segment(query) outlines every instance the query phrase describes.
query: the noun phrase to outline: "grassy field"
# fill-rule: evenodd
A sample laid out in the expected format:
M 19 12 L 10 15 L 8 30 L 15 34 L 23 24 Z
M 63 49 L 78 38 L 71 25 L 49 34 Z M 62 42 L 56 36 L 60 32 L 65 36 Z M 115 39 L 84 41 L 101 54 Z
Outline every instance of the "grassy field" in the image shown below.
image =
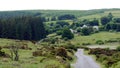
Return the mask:
M 18 53 L 19 55 L 19 61 L 13 61 L 9 58 L 4 57 L 0 57 L 0 68 L 55 68 L 53 67 L 57 68 L 55 67 L 60 68 L 67 68 L 64 66 L 67 66 L 66 64 L 68 63 L 66 62 L 71 62 L 73 61 L 69 61 L 67 58 L 66 61 L 63 61 L 61 57 L 57 58 L 56 59 L 57 55 L 52 55 L 48 52 L 50 52 L 49 47 L 50 46 L 45 47 L 41 45 L 35 44 L 34 45 L 31 41 L 27 41 L 23 40 L 24 41 L 19 41 L 22 43 L 28 45 L 28 47 L 32 48 L 32 50 L 21 49 L 20 48 Z M 8 46 L 12 43 L 16 42 L 17 40 L 10 39 L 6 39 L 0 38 L 0 47 Z M 35 57 L 34 55 L 33 57 L 33 52 L 35 52 L 38 48 L 42 48 L 42 50 L 43 52 L 41 53 L 45 55 Z M 5 52 L 5 53 L 10 55 L 11 53 L 9 48 L 2 48 L 2 51 Z M 67 51 L 67 54 L 72 57 L 73 55 L 71 52 Z M 56 49 L 58 48 L 59 50 L 59 47 L 56 47 Z
M 119 18 L 120 16 L 120 10 L 107 10 L 103 12 L 92 13 L 94 14 L 89 14 L 81 16 L 79 16 L 77 17 L 78 21 L 81 21 L 85 19 L 92 20 L 95 18 L 99 20 L 100 23 L 100 18 L 106 16 L 110 13 L 113 13 L 111 14 L 115 17 L 113 18 Z M 74 23 L 73 22 L 73 20 L 60 20 L 63 21 L 68 22 L 70 24 Z M 50 22 L 45 22 L 46 24 L 55 23 L 57 22 L 55 21 L 48 21 Z M 58 14 L 60 12 L 59 10 Z M 61 12 L 64 13 L 64 11 Z M 90 13 L 90 10 L 89 11 Z M 91 9 L 91 11 L 92 11 L 92 10 Z M 47 12 L 47 11 L 46 10 L 46 12 Z M 54 12 L 54 11 L 53 10 L 53 12 Z M 71 10 L 71 12 L 72 12 L 72 11 Z M 73 13 L 74 13 L 74 12 L 73 11 Z M 81 13 L 80 12 L 80 14 L 81 14 Z M 79 15 L 79 14 L 78 13 L 78 15 Z
M 63 64 L 61 63 L 56 59 L 54 58 L 56 57 L 49 57 L 49 58 L 45 56 L 34 57 L 32 54 L 32 52 L 33 52 L 37 49 L 35 48 L 41 47 L 41 46 L 33 44 L 32 42 L 28 41 L 20 41 L 23 43 L 29 45 L 27 46 L 32 48 L 32 50 L 27 50 L 21 49 L 19 50 L 20 60 L 18 61 L 13 61 L 9 58 L 0 57 L 0 68 L 49 68 L 47 67 L 46 66 L 52 66 L 56 65 L 56 67 L 59 66 L 59 68 L 65 68 Z M 93 34 L 92 34 L 89 36 L 81 36 L 75 35 L 75 38 L 71 40 L 72 43 L 77 45 L 78 46 L 82 45 L 82 43 L 88 43 L 88 42 L 94 45 L 96 40 L 101 40 L 103 41 L 116 38 L 120 38 L 120 33 L 114 32 L 101 32 Z M 0 46 L 7 46 L 12 43 L 18 40 L 6 39 L 4 39 L 0 38 Z M 104 47 L 102 46 L 107 47 L 109 45 L 112 49 L 113 47 L 116 48 L 112 45 L 114 45 L 118 46 L 120 44 L 113 44 L 109 43 L 111 44 L 106 44 L 106 46 L 104 45 L 102 45 L 100 46 Z M 8 54 L 10 54 L 10 50 L 5 48 L 4 48 L 1 50 Z M 70 53 L 67 53 L 72 56 L 74 56 Z M 93 46 L 93 47 L 97 47 L 99 45 L 95 46 L 97 45 Z M 76 60 L 72 61 L 72 64 L 74 61 Z M 48 67 L 50 68 L 52 67 Z M 75 57 L 74 58 L 75 60 Z
M 110 11 L 106 11 L 103 13 L 99 13 L 90 15 L 84 16 L 78 18 L 79 20 L 88 19 L 90 20 L 95 18 L 99 19 L 104 16 L 106 16 L 110 13 L 112 13 L 112 14 L 116 19 L 116 17 L 120 17 L 120 10 L 112 10 Z
M 83 36 L 79 35 L 81 36 L 75 35 L 75 37 L 72 41 L 71 39 L 71 42 L 77 45 L 82 45 L 84 43 L 96 44 L 94 43 L 98 40 L 102 40 L 103 41 L 117 38 L 120 38 L 120 32 L 102 32 L 98 33 L 92 34 L 88 36 Z

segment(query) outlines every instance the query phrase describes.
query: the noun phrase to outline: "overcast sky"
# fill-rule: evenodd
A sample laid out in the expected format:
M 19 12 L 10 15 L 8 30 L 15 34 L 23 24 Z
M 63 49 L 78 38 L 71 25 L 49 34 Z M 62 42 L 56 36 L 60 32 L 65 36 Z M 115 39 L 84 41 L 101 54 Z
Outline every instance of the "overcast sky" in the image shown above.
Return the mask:
M 0 0 L 0 11 L 13 10 L 26 10 L 41 9 L 57 9 L 61 10 L 59 9 L 68 10 L 85 10 L 94 9 L 109 8 L 120 8 L 120 1 L 118 0 Z

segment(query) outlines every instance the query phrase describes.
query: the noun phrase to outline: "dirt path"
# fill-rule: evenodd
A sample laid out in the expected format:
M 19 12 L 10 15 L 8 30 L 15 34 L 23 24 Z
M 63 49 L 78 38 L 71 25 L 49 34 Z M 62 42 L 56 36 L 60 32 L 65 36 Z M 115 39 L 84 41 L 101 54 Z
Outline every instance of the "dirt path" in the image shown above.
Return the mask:
M 75 64 L 73 64 L 71 65 L 75 68 L 100 68 L 100 67 L 92 58 L 92 57 L 85 55 L 84 54 L 84 50 L 82 49 L 78 49 L 78 50 L 75 55 L 77 56 L 77 60 Z

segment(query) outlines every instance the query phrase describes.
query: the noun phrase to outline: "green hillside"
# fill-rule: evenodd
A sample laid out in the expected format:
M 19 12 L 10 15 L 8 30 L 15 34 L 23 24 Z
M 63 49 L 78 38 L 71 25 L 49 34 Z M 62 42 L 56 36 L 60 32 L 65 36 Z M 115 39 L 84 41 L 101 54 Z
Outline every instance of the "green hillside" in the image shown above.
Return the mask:
M 85 54 L 88 53 L 88 54 L 96 56 L 95 58 L 101 65 L 106 66 L 101 68 L 120 68 L 120 16 L 120 9 L 95 9 L 93 10 L 32 10 L 12 11 L 1 11 L 0 14 L 0 68 L 71 68 L 71 63 L 75 63 L 76 59 L 78 59 L 74 56 L 77 49 L 81 49 L 81 48 L 85 50 Z M 92 49 L 94 48 L 99 48 L 97 49 Z M 115 50 L 110 50 L 113 49 Z
M 78 17 L 80 17 L 85 16 L 89 18 L 88 14 L 89 15 L 91 16 L 92 14 L 93 18 L 95 16 L 96 18 L 96 13 L 98 15 L 99 13 L 99 15 L 108 13 L 109 12 L 113 12 L 116 16 L 120 16 L 116 13 L 119 13 L 120 9 L 95 9 L 93 10 L 28 10 L 14 11 L 1 11 L 0 14 L 0 18 L 6 18 L 20 16 L 28 16 L 26 15 L 33 16 L 38 16 L 42 14 L 44 16 L 57 16 L 67 14 L 72 14 Z
M 116 17 L 120 17 L 120 10 L 109 10 L 105 11 L 103 13 L 99 13 L 90 15 L 84 16 L 77 18 L 81 20 L 82 19 L 89 19 L 98 18 L 98 19 L 104 16 L 106 16 L 110 13 L 112 13 L 112 14 L 116 19 Z

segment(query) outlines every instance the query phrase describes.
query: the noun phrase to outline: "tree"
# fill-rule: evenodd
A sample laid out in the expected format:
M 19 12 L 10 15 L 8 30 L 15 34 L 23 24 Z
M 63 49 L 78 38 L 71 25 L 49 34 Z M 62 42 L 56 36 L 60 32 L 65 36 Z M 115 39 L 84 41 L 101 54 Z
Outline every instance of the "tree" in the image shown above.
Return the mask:
M 82 29 L 79 27 L 77 28 L 77 32 L 81 32 Z
M 84 28 L 83 27 L 81 31 L 82 33 L 82 34 L 86 36 L 86 35 L 90 35 L 91 33 L 89 28 L 85 27 Z
M 69 22 L 59 21 L 55 24 L 58 24 L 62 27 L 66 26 L 64 25 L 69 26 L 69 23 L 67 23 Z
M 74 15 L 66 14 L 67 15 L 62 15 L 57 18 L 60 20 L 64 20 L 71 19 L 69 20 L 74 19 L 76 18 Z
M 108 16 L 109 20 L 111 21 L 113 17 L 112 13 L 109 13 Z
M 51 20 L 52 21 L 56 21 L 57 20 L 56 17 L 52 17 Z
M 106 25 L 109 21 L 110 23 L 110 19 L 107 17 L 102 17 L 101 20 L 101 24 L 104 25 Z
M 120 18 L 115 18 L 113 19 L 115 23 L 120 23 Z
M 95 19 L 89 22 L 89 25 L 94 26 L 98 26 L 99 25 L 99 21 L 95 18 Z
M 63 33 L 62 30 L 58 30 L 60 31 L 56 31 L 56 33 L 57 35 L 61 35 Z
M 111 30 L 111 24 L 107 24 L 106 26 L 106 30 Z
M 105 26 L 106 30 L 109 30 L 120 31 L 120 24 L 118 23 L 109 23 Z
M 118 22 L 116 31 L 120 31 L 120 22 L 119 24 Z
M 74 38 L 74 34 L 72 34 L 72 33 L 68 28 L 64 28 L 63 30 L 62 37 L 63 38 L 71 39 Z
M 105 25 L 111 21 L 112 21 L 113 16 L 112 13 L 109 13 L 108 16 L 102 17 L 101 20 L 101 24 L 104 25 Z
M 24 40 L 37 40 L 35 41 L 42 39 L 46 37 L 46 30 L 45 30 L 43 22 L 45 21 L 45 19 L 41 17 L 32 17 L 27 16 L 23 17 L 19 17 L 13 18 L 4 19 L 0 19 L 0 37 L 3 38 L 17 39 Z

